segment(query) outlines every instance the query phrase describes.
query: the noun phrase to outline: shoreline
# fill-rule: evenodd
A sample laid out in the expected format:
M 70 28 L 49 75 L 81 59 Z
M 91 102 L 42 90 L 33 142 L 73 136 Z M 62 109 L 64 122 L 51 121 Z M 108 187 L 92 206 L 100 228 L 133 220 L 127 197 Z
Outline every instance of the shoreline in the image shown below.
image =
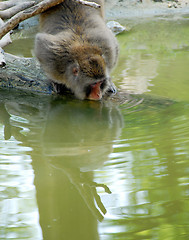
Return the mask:
M 141 2 L 133 0 L 126 0 L 122 1 L 114 0 L 107 0 L 105 5 L 106 15 L 106 19 L 107 21 L 112 20 L 119 20 L 126 19 L 130 20 L 141 19 L 145 19 L 153 17 L 161 16 L 162 17 L 167 17 L 169 16 L 176 17 L 184 15 L 189 15 L 189 0 L 184 0 L 166 1 L 168 0 L 161 2 L 153 2 L 150 0 L 143 0 L 143 2 Z

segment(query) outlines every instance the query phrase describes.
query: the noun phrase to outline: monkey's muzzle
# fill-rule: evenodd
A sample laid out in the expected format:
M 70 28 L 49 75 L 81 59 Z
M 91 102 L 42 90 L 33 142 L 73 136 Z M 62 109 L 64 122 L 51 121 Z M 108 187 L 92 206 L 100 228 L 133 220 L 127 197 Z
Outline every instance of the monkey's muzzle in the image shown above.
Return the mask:
M 103 82 L 104 81 L 101 81 L 97 82 L 93 84 L 92 84 L 88 87 L 90 87 L 90 92 L 87 97 L 87 99 L 92 100 L 100 100 L 102 97 L 102 91 L 101 86 Z

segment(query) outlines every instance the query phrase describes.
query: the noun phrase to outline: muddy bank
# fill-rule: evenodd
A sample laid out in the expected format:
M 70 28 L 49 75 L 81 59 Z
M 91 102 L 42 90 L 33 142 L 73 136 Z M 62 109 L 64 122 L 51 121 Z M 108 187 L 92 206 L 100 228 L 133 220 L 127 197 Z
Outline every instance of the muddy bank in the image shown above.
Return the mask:
M 163 16 L 172 15 L 173 17 L 181 15 L 189 14 L 189 0 L 176 0 L 172 1 L 162 0 L 153 0 L 155 1 L 149 0 L 106 0 L 106 16 L 107 20 L 114 19 L 114 20 L 123 19 L 138 19 L 151 17 L 156 16 Z

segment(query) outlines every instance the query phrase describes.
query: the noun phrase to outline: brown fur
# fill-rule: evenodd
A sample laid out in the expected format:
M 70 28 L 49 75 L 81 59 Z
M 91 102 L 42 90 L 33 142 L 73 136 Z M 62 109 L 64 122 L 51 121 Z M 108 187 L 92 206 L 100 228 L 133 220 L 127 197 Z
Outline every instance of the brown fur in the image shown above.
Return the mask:
M 107 28 L 103 18 L 103 0 L 95 0 L 95 2 L 102 5 L 102 9 L 96 9 L 76 3 L 72 0 L 66 0 L 61 4 L 52 8 L 40 15 L 40 20 L 41 32 L 37 34 L 35 44 L 35 53 L 45 72 L 52 81 L 64 85 L 74 93 L 77 98 L 81 99 L 90 98 L 90 93 L 95 87 L 95 93 L 99 91 L 100 98 L 109 89 L 113 91 L 113 85 L 109 76 L 111 70 L 115 65 L 117 60 L 118 50 L 117 42 L 111 31 Z M 100 86 L 99 90 L 95 86 L 96 82 L 100 82 Z

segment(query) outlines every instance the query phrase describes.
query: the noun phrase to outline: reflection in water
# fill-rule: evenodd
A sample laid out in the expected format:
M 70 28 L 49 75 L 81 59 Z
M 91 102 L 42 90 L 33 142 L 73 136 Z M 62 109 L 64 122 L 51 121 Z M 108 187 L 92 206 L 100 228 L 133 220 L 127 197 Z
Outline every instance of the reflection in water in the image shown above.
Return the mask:
M 121 110 L 124 117 L 124 129 L 121 115 L 118 108 L 97 103 L 59 100 L 52 100 L 45 96 L 36 100 L 35 96 L 16 95 L 17 101 L 8 100 L 1 104 L 0 114 L 4 129 L 2 133 L 7 140 L 8 147 L 12 141 L 22 153 L 13 153 L 16 148 L 9 154 L 18 158 L 8 161 L 13 167 L 17 162 L 21 169 L 17 169 L 12 168 L 8 170 L 6 187 L 8 195 L 3 194 L 3 199 L 10 198 L 9 205 L 4 205 L 3 216 L 9 226 L 3 223 L 1 238 L 13 236 L 21 239 L 26 235 L 40 240 L 40 230 L 36 223 L 27 218 L 38 220 L 38 216 L 44 239 L 100 239 L 120 239 L 165 239 L 185 239 L 189 237 L 188 226 L 189 219 L 188 214 L 189 207 L 188 203 L 189 191 L 188 185 L 189 127 L 188 104 L 178 103 L 172 103 L 165 100 L 152 102 L 146 100 L 129 114 L 125 106 Z M 32 179 L 32 169 L 26 166 L 26 162 L 31 162 L 35 174 L 34 183 L 36 190 L 38 213 L 32 203 L 33 208 L 28 206 L 31 199 L 35 199 L 31 183 L 24 182 Z M 21 175 L 12 187 L 9 180 L 10 174 Z M 5 161 L 1 155 L 1 166 L 1 175 L 5 169 Z M 1 154 L 3 153 L 3 147 L 1 147 Z M 9 227 L 15 222 L 13 228 Z M 6 214 L 9 207 L 10 212 Z M 22 202 L 23 207 L 19 208 Z M 21 170 L 25 172 L 20 174 Z
M 0 119 L 4 126 L 3 135 L 8 139 L 12 134 L 12 137 L 1 145 L 1 175 L 7 169 L 7 178 L 2 198 L 9 198 L 11 202 L 3 212 L 3 219 L 9 219 L 11 215 L 6 212 L 8 207 L 12 210 L 11 219 L 2 225 L 3 233 L 1 233 L 2 238 L 13 236 L 21 239 L 26 235 L 31 237 L 35 233 L 34 239 L 40 239 L 40 231 L 36 224 L 28 219 L 38 219 L 45 239 L 100 239 L 117 239 L 184 239 L 188 238 L 189 207 L 188 203 L 189 191 L 188 185 L 189 161 L 189 114 L 188 104 L 156 100 L 151 102 L 144 99 L 143 104 L 136 106 L 128 115 L 128 110 L 123 105 L 121 112 L 124 117 L 124 128 L 120 111 L 114 107 L 88 102 L 54 100 L 44 97 L 38 99 L 34 96 L 8 95 L 14 99 L 19 99 L 19 101 L 7 100 L 1 106 L 1 112 Z M 31 200 L 35 198 L 31 183 L 32 175 L 32 168 L 25 164 L 31 161 L 35 176 L 34 183 L 36 191 L 38 213 Z M 10 170 L 5 164 L 6 144 L 10 148 L 11 142 L 16 145 L 10 153 L 10 159 L 8 164 L 12 166 Z M 16 210 L 16 204 L 20 198 L 23 206 Z M 14 175 L 14 184 L 9 182 L 10 174 Z M 15 152 L 16 146 L 20 153 Z M 15 165 L 21 168 L 14 169 Z M 14 223 L 14 228 L 9 227 Z M 11 155 L 17 159 L 11 159 Z M 32 206 L 28 207 L 29 201 Z
M 55 100 L 51 101 L 45 97 L 41 99 L 37 99 L 33 96 L 28 97 L 18 94 L 15 101 L 10 100 L 0 105 L 1 116 L 1 121 L 4 126 L 4 138 L 8 140 L 13 136 L 23 146 L 32 148 L 30 154 L 35 175 L 34 183 L 36 188 L 37 200 L 39 211 L 40 223 L 43 233 L 44 239 L 98 239 L 97 220 L 102 221 L 106 210 L 97 192 L 97 188 L 101 188 L 107 193 L 111 193 L 110 189 L 104 184 L 97 183 L 93 181 L 93 170 L 102 165 L 112 151 L 112 142 L 119 137 L 122 125 L 122 118 L 116 107 L 110 106 L 106 106 L 98 102 L 88 102 Z
M 103 222 L 101 230 L 104 235 L 109 235 L 111 239 L 188 239 L 189 235 L 189 214 L 188 216 L 189 206 L 188 201 L 189 195 L 188 180 L 189 166 L 189 113 L 188 104 L 182 109 L 180 104 L 173 104 L 166 108 L 158 111 L 153 111 L 156 109 L 147 109 L 142 112 L 136 112 L 130 115 L 125 118 L 125 125 L 130 127 L 123 131 L 122 142 L 118 141 L 114 153 L 111 157 L 110 161 L 106 162 L 102 170 L 107 177 L 106 181 L 109 185 L 114 195 L 114 203 L 108 209 L 109 214 L 107 220 Z M 113 159 L 116 159 L 115 165 L 116 171 L 109 172 L 109 167 Z
M 124 34 L 119 35 L 118 38 L 120 45 L 120 57 L 118 65 L 114 72 L 117 86 L 122 89 L 126 90 L 133 93 L 139 93 L 150 92 L 159 96 L 166 97 L 177 100 L 188 100 L 188 92 L 189 90 L 187 82 L 188 82 L 189 68 L 187 67 L 189 63 L 188 53 L 189 45 L 188 41 L 189 35 L 189 17 L 174 16 L 178 19 L 173 22 L 173 16 L 170 17 L 151 19 L 145 22 L 135 25 L 132 30 Z M 124 25 L 128 24 L 127 19 Z
M 112 152 L 112 141 L 120 136 L 121 117 L 117 109 L 115 108 L 103 106 L 98 102 L 70 102 L 72 103 L 60 104 L 54 103 L 54 104 L 49 111 L 48 115 L 48 119 L 45 126 L 43 137 L 43 154 L 47 157 L 51 157 L 51 159 L 61 160 L 64 156 L 64 164 L 70 166 L 79 167 L 81 171 L 86 171 L 93 170 L 102 165 L 105 160 L 107 160 L 107 156 Z
M 119 87 L 124 90 L 129 92 L 130 93 L 141 94 L 149 91 L 149 86 L 151 86 L 151 80 L 152 80 L 157 76 L 157 72 L 158 64 L 159 64 L 158 60 L 152 57 L 152 55 L 136 53 L 126 60 L 125 64 L 126 68 L 122 71 L 121 78 L 122 76 L 122 80 L 119 84 Z

